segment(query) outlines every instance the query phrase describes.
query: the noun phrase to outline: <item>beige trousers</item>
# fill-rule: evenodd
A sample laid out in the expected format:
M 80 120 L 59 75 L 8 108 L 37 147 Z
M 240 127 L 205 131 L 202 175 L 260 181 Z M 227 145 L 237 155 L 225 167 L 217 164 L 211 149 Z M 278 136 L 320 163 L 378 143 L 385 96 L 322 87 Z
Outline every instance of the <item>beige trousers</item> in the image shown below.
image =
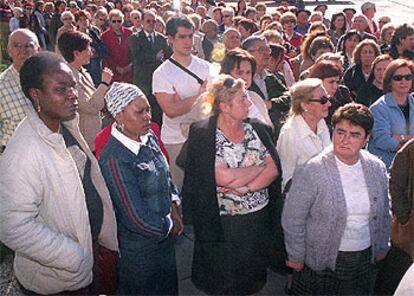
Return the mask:
M 174 184 L 176 185 L 180 192 L 183 184 L 184 175 L 184 171 L 175 164 L 176 159 L 183 145 L 183 143 L 179 143 L 181 144 L 164 144 L 164 146 L 168 153 L 170 162 L 170 170 Z

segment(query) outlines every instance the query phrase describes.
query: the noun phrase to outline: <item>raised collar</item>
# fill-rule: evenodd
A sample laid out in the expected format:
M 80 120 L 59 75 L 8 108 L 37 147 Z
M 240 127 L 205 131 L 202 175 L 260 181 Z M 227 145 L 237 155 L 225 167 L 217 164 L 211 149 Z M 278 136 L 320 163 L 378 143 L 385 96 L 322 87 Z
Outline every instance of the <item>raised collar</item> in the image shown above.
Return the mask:
M 142 142 L 138 142 L 126 136 L 122 133 L 116 128 L 117 124 L 113 123 L 111 131 L 111 135 L 113 136 L 120 142 L 129 150 L 137 156 L 142 145 L 147 144 L 149 140 L 149 138 L 148 134 L 144 135 L 140 137 L 141 141 Z
M 328 129 L 324 119 L 322 119 L 318 122 L 317 126 L 317 130 L 316 134 L 312 131 L 304 119 L 302 115 L 295 115 L 293 119 L 295 126 L 296 124 L 298 134 L 299 134 L 301 139 L 307 138 L 309 137 L 313 137 L 317 136 L 321 138 L 321 135 L 327 131 Z

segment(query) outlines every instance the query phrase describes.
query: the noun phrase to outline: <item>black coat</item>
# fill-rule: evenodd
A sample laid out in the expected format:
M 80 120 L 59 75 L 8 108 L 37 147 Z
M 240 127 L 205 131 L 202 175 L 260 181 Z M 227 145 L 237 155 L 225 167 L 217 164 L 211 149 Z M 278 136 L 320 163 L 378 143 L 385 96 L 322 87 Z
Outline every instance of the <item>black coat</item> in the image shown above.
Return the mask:
M 194 232 L 197 240 L 205 242 L 224 241 L 224 235 L 220 220 L 219 209 L 217 199 L 215 176 L 215 139 L 217 124 L 217 117 L 213 116 L 208 119 L 192 124 L 189 134 L 187 156 L 184 181 L 182 193 L 183 199 L 184 220 L 192 220 L 194 227 Z M 272 141 L 271 128 L 264 124 L 256 120 L 252 120 L 248 119 L 264 145 L 268 150 L 278 169 L 280 176 L 282 175 L 280 161 L 274 145 Z M 279 178 L 268 187 L 270 196 L 269 206 L 274 204 L 273 200 L 280 196 L 280 183 L 281 177 Z
M 163 60 L 157 60 L 156 55 L 160 50 L 164 50 L 164 60 L 170 58 L 172 51 L 168 44 L 165 36 L 159 33 L 155 32 L 154 44 L 151 44 L 143 30 L 140 31 L 131 35 L 129 53 L 130 57 L 133 62 L 133 83 L 136 85 L 148 96 L 152 93 L 152 76 L 157 67 L 162 64 Z

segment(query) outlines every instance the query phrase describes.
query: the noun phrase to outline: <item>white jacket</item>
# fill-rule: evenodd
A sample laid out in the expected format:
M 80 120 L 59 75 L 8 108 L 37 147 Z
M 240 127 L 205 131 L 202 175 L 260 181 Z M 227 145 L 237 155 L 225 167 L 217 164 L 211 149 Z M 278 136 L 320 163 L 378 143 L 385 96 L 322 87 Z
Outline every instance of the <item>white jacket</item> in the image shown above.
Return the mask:
M 74 161 L 70 153 L 66 148 L 62 134 L 51 132 L 32 109 L 14 132 L 0 160 L 0 240 L 16 252 L 14 264 L 14 271 L 18 280 L 26 289 L 42 294 L 48 294 L 80 289 L 90 284 L 92 280 L 93 255 L 91 233 L 83 186 Z M 77 118 L 64 124 L 78 142 L 91 160 L 91 172 L 92 180 L 103 202 L 104 219 L 99 239 L 100 244 L 114 251 L 118 251 L 115 218 L 108 192 L 96 161 L 79 131 Z

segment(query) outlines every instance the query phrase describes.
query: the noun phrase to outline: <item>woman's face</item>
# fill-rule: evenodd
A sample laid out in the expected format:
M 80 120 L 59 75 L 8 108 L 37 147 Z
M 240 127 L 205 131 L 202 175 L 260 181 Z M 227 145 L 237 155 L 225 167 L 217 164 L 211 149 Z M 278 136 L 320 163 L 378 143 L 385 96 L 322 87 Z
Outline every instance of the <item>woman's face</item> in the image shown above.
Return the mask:
M 360 53 L 361 64 L 365 66 L 370 66 L 374 60 L 376 56 L 375 57 L 375 52 L 372 46 L 370 45 L 365 45 L 367 46 L 363 46 Z
M 241 41 L 241 36 L 239 32 L 234 31 L 230 31 L 226 33 L 224 40 L 224 44 L 227 50 L 230 50 L 240 47 Z
M 155 24 L 154 30 L 159 33 L 164 34 L 164 27 L 163 23 L 157 20 L 156 19 Z
M 400 78 L 402 77 L 400 76 L 407 77 L 410 75 L 412 76 L 412 74 L 410 68 L 406 67 L 402 67 L 397 69 L 394 73 L 392 77 L 391 87 L 393 92 L 397 92 L 403 94 L 407 94 L 411 91 L 412 87 L 412 83 L 413 81 L 412 77 L 409 79 L 404 78 L 399 81 L 395 79 Z
M 87 29 L 88 28 L 89 28 L 90 23 L 88 18 L 83 16 L 78 19 L 77 23 L 76 23 L 80 31 L 83 31 Z
M 63 18 L 63 25 L 66 27 L 71 27 L 73 22 L 74 22 L 74 19 L 70 16 L 65 16 L 67 17 Z
M 328 96 L 327 92 L 323 86 L 319 87 L 313 91 L 312 95 L 313 95 L 312 101 L 307 101 L 309 102 L 302 103 L 302 110 L 308 110 L 304 112 L 307 113 L 314 118 L 318 120 L 322 119 L 328 116 L 328 112 L 329 108 L 331 105 L 330 101 L 328 101 L 324 104 L 323 105 L 320 101 L 321 99 Z
M 84 65 L 86 65 L 90 63 L 90 58 L 92 57 L 93 53 L 90 44 L 88 44 L 86 48 L 82 51 L 74 51 L 75 61 L 79 61 L 79 64 Z
M 389 28 L 391 29 L 386 30 L 384 36 L 384 40 L 387 44 L 391 44 L 391 42 L 393 35 L 395 31 L 395 29 L 393 28 Z
M 334 96 L 339 86 L 340 78 L 339 76 L 335 76 L 333 77 L 328 77 L 322 80 L 323 84 L 324 87 L 327 93 L 330 97 Z
M 352 53 L 357 45 L 360 41 L 360 40 L 356 35 L 352 36 L 345 41 L 345 49 L 346 53 L 351 54 L 353 54 Z
M 374 76 L 376 83 L 382 85 L 383 81 L 384 74 L 385 70 L 391 61 L 389 60 L 385 60 L 376 64 L 374 70 Z
M 245 29 L 242 25 L 239 25 L 238 30 L 240 33 L 242 39 L 245 39 L 251 35 L 250 31 Z
M 244 60 L 240 62 L 240 66 L 239 68 L 235 68 L 232 70 L 231 70 L 229 74 L 233 77 L 237 79 L 240 78 L 245 82 L 246 86 L 246 88 L 249 88 L 251 86 L 252 80 L 252 66 L 250 62 L 245 60 Z
M 115 116 L 116 122 L 124 125 L 123 133 L 130 138 L 136 140 L 140 136 L 147 134 L 149 132 L 151 121 L 151 111 L 150 106 L 146 98 L 142 97 L 138 97 L 130 103 L 126 108 Z
M 249 110 L 249 108 L 252 104 L 247 94 L 247 90 L 243 87 L 235 93 L 232 99 L 229 103 L 225 104 L 224 103 L 224 108 L 223 110 L 225 114 L 235 120 L 241 121 L 247 118 Z
M 360 150 L 366 145 L 370 137 L 366 135 L 365 130 L 361 126 L 353 124 L 347 120 L 343 120 L 336 124 L 332 137 L 333 148 L 335 156 L 339 158 L 343 162 L 350 165 L 355 163 L 358 159 Z
M 336 29 L 342 29 L 345 25 L 345 19 L 344 17 L 340 15 L 341 16 L 336 17 L 335 22 L 334 20 L 334 25 Z
M 47 76 L 47 80 L 43 79 L 43 85 L 41 89 L 31 89 L 30 91 L 36 108 L 40 106 L 39 116 L 42 120 L 49 128 L 57 126 L 62 121 L 66 121 L 75 118 L 76 112 L 78 108 L 78 96 L 76 88 L 76 81 L 70 68 L 65 63 L 60 63 L 59 68 L 46 74 Z

